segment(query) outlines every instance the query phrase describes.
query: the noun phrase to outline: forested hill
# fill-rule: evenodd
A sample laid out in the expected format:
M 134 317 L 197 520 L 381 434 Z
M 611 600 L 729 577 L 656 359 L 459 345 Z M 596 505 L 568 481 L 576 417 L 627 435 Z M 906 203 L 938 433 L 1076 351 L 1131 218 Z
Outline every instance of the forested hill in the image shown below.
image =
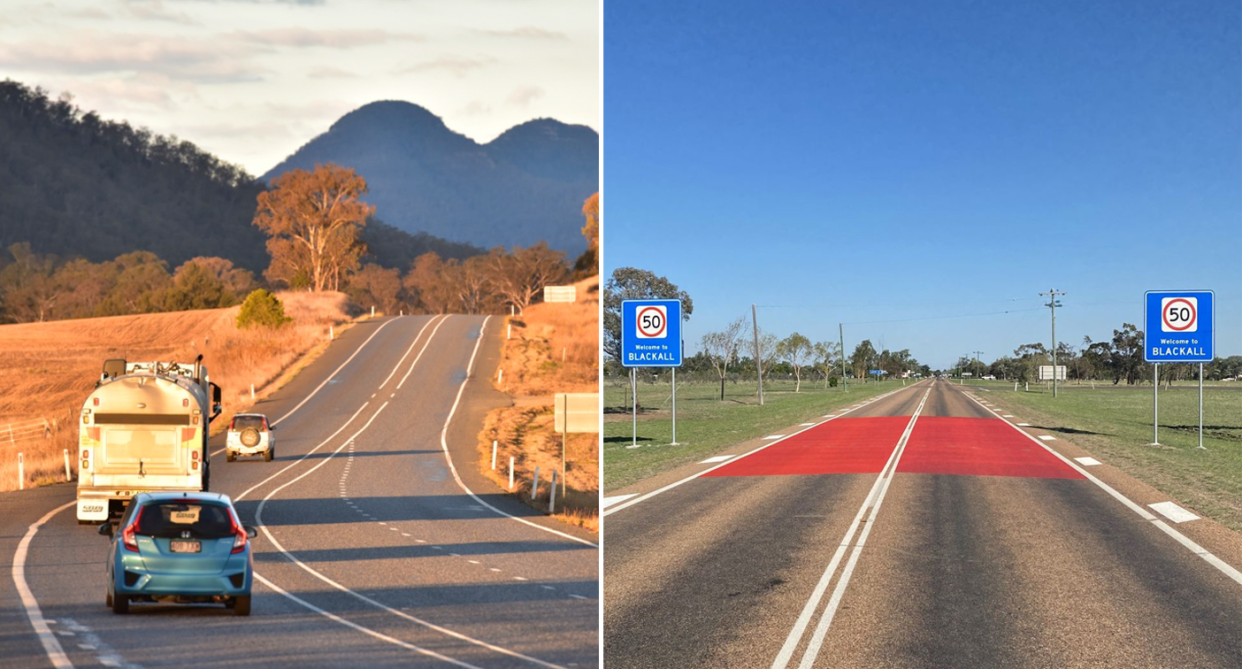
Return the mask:
M 101 118 L 94 112 L 83 112 L 65 98 L 51 100 L 45 91 L 7 80 L 0 82 L 0 249 L 26 241 L 34 252 L 101 262 L 137 250 L 151 251 L 174 267 L 195 256 L 217 256 L 260 274 L 269 264 L 264 235 L 252 225 L 257 195 L 267 187 L 238 166 L 229 164 L 185 141 Z M 464 258 L 480 250 L 425 235 L 411 235 L 373 221 L 362 234 L 380 265 L 405 269 L 422 252 L 435 251 L 444 257 Z
M 510 129 L 486 145 L 450 130 L 441 119 L 420 106 L 397 100 L 371 103 L 347 114 L 263 177 L 267 181 L 293 168 L 312 169 L 317 163 L 335 163 L 353 168 L 367 180 L 370 192 L 364 199 L 377 207 L 376 217 L 409 232 L 426 232 L 444 238 L 490 247 L 500 244 L 528 246 L 544 240 L 552 247 L 576 255 L 584 249 L 579 212 L 583 201 L 598 190 L 598 135 L 592 128 L 546 119 L 533 120 Z

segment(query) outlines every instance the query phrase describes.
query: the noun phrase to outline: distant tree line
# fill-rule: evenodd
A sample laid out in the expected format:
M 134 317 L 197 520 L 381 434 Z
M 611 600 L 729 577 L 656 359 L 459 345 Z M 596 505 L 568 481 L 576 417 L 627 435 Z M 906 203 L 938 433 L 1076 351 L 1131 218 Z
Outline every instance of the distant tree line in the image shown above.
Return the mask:
M 1067 379 L 1077 381 L 1107 381 L 1115 385 L 1124 382 L 1128 385 L 1148 383 L 1154 378 L 1151 364 L 1144 361 L 1143 348 L 1144 332 L 1131 323 L 1123 323 L 1121 329 L 1115 329 L 1110 340 L 1094 341 L 1086 335 L 1078 348 L 1066 342 L 1057 342 L 1057 364 L 1065 366 Z M 1052 354 L 1044 343 L 1037 342 L 1020 345 L 1011 355 L 1001 357 L 989 363 L 961 357 L 955 366 L 955 373 L 966 372 L 975 377 L 990 375 L 998 379 L 1025 382 L 1038 380 L 1038 367 L 1052 364 Z M 1242 376 L 1242 356 L 1219 357 L 1204 365 L 1204 378 L 1211 380 L 1236 379 Z M 1163 363 L 1159 365 L 1160 383 L 1194 379 L 1198 379 L 1198 365 L 1191 363 Z
M 215 257 L 192 258 L 170 272 L 166 262 L 150 252 L 137 251 L 121 255 L 113 260 L 95 263 L 82 259 L 63 261 L 55 256 L 33 253 L 27 243 L 10 245 L 8 252 L 11 259 L 0 272 L 0 313 L 6 322 L 31 322 L 62 319 L 224 307 L 235 305 L 255 286 L 254 276 L 248 270 L 237 268 L 227 259 Z

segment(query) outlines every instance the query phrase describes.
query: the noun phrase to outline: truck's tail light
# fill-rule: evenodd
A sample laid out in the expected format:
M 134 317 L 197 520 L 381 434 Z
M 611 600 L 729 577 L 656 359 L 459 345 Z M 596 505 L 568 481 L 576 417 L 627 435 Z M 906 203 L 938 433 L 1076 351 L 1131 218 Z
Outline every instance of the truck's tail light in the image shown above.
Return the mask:
M 183 398 L 182 402 L 182 406 L 185 407 L 189 408 L 189 399 L 187 398 Z
M 93 405 L 95 406 L 99 406 L 100 404 L 100 398 L 98 397 L 94 397 L 93 400 Z
M 81 449 L 81 456 L 80 471 L 89 470 L 90 464 L 90 449 Z
M 125 549 L 134 552 L 140 552 L 136 541 L 136 529 L 143 511 L 143 507 L 139 507 L 133 519 L 122 532 L 122 542 Z
M 191 470 L 193 471 L 197 471 L 199 467 L 199 462 L 196 460 L 191 462 Z
M 196 461 L 199 459 L 200 455 L 198 451 L 192 451 L 192 455 L 191 453 L 192 460 Z

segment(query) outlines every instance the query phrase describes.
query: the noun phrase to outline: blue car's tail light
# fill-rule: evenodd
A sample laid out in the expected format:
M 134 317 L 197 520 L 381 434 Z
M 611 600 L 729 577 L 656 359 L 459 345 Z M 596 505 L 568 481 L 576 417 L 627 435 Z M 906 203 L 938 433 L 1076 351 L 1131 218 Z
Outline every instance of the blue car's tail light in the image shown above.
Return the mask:
M 125 549 L 134 552 L 140 552 L 136 540 L 136 530 L 143 511 L 143 507 L 139 507 L 136 512 L 133 519 L 122 532 L 122 542 Z

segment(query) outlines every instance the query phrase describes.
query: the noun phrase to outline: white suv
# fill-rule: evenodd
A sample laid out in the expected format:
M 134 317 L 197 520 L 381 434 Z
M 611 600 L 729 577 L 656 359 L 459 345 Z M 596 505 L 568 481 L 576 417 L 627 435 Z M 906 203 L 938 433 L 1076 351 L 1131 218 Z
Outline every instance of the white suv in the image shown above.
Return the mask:
M 228 429 L 226 444 L 226 459 L 231 462 L 235 460 L 238 455 L 255 455 L 262 454 L 265 461 L 269 462 L 274 458 L 275 446 L 273 433 L 275 428 L 270 426 L 266 416 L 262 414 L 238 414 L 233 417 Z

